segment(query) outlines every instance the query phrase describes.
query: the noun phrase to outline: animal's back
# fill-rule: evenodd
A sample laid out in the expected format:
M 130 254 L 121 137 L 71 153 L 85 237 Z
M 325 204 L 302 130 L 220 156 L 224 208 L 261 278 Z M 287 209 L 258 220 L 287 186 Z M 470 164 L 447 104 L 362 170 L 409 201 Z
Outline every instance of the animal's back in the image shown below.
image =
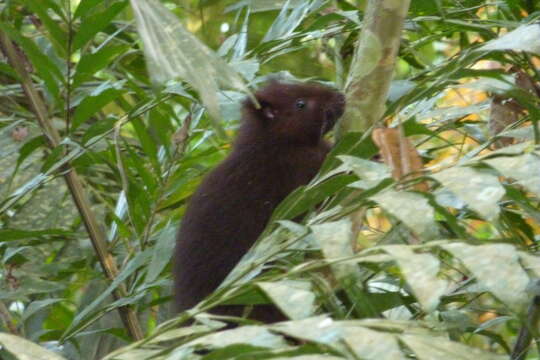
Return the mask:
M 175 300 L 178 311 L 182 311 L 195 305 L 205 297 L 215 290 L 263 231 L 275 207 L 294 189 L 308 182 L 318 171 L 327 151 L 327 146 L 301 149 L 297 149 L 291 153 L 286 151 L 268 153 L 261 149 L 247 149 L 235 152 L 207 176 L 192 198 L 184 216 L 178 234 L 177 246 L 175 250 Z M 303 155 L 298 154 L 299 150 Z

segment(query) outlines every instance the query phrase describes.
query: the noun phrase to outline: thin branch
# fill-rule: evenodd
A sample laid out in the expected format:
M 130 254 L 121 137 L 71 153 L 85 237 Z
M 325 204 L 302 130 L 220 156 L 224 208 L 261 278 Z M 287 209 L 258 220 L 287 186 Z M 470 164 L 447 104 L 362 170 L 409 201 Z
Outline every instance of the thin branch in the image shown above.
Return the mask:
M 10 333 L 15 335 L 19 335 L 16 324 L 11 315 L 8 309 L 5 304 L 1 301 L 0 302 L 0 317 L 3 321 L 6 327 L 9 331 Z
M 65 181 L 81 216 L 99 261 L 107 277 L 111 282 L 116 278 L 118 271 L 114 258 L 108 251 L 106 239 L 92 210 L 78 174 L 70 165 L 66 163 L 64 174 Z M 17 72 L 21 79 L 21 84 L 43 133 L 48 141 L 49 147 L 53 149 L 60 145 L 61 139 L 60 134 L 53 126 L 48 115 L 46 107 L 38 92 L 35 88 L 30 75 L 23 65 L 23 60 L 15 49 L 11 41 L 4 32 L 0 32 L 0 44 L 10 64 Z M 119 312 L 123 323 L 130 335 L 136 340 L 144 337 L 134 309 L 128 306 L 121 306 Z M 114 299 L 120 299 L 126 296 L 127 292 L 124 285 L 120 285 L 113 293 Z
M 540 296 L 534 296 L 534 297 L 528 309 L 526 321 L 520 330 L 517 340 L 511 355 L 511 360 L 523 360 L 525 359 L 533 338 L 537 338 L 538 334 L 538 330 L 540 323 Z
M 72 47 L 73 40 L 72 17 L 71 4 L 71 0 L 67 0 L 65 5 L 67 14 L 68 27 L 67 32 L 67 46 L 66 53 L 67 51 L 66 62 L 66 93 L 65 97 L 66 105 L 65 115 L 66 125 L 66 131 L 68 134 L 70 130 L 71 120 L 71 106 L 72 84 L 72 65 L 71 60 L 73 45 Z

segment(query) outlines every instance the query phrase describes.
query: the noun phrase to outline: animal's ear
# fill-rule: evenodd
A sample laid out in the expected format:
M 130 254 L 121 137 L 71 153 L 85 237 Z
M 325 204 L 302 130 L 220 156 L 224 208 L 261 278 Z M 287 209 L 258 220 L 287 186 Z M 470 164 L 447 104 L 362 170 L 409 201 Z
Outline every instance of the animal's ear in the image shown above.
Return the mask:
M 256 96 L 257 104 L 255 102 L 248 98 L 244 101 L 243 105 L 245 110 L 251 113 L 256 115 L 257 118 L 263 121 L 270 121 L 276 118 L 277 114 L 275 109 L 270 102 L 262 99 L 262 96 Z
M 263 101 L 259 101 L 261 107 L 259 110 L 265 119 L 271 120 L 275 119 L 276 115 L 276 111 L 275 110 L 270 103 Z

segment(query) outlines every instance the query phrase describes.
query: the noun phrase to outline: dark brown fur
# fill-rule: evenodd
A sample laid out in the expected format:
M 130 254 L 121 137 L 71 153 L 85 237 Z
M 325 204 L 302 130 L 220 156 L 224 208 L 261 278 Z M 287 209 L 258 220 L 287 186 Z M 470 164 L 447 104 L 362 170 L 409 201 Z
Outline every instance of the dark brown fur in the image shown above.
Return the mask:
M 315 84 L 287 84 L 274 81 L 254 94 L 262 107 L 258 110 L 250 100 L 244 101 L 242 122 L 237 139 L 230 155 L 206 177 L 191 199 L 179 229 L 174 257 L 175 306 L 179 312 L 191 308 L 215 290 L 253 244 L 264 229 L 275 207 L 296 188 L 309 182 L 319 170 L 330 148 L 322 137 L 342 114 L 344 109 L 344 96 L 337 91 Z M 269 313 L 267 317 L 256 315 L 259 320 L 270 321 L 277 317 Z M 221 308 L 218 313 L 228 313 Z

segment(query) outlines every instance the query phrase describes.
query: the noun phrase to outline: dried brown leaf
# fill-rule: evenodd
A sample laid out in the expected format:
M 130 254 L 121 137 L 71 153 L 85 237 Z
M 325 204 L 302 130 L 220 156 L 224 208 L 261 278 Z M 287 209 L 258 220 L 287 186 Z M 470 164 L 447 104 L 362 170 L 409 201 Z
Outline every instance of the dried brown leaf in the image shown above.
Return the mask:
M 384 163 L 392 169 L 392 175 L 394 179 L 398 180 L 410 174 L 418 174 L 424 168 L 420 157 L 416 149 L 410 141 L 403 135 L 399 129 L 395 128 L 378 128 L 373 131 L 372 138 L 380 150 Z M 415 190 L 427 191 L 427 184 L 420 183 L 415 186 Z M 413 178 L 419 176 L 413 175 Z

